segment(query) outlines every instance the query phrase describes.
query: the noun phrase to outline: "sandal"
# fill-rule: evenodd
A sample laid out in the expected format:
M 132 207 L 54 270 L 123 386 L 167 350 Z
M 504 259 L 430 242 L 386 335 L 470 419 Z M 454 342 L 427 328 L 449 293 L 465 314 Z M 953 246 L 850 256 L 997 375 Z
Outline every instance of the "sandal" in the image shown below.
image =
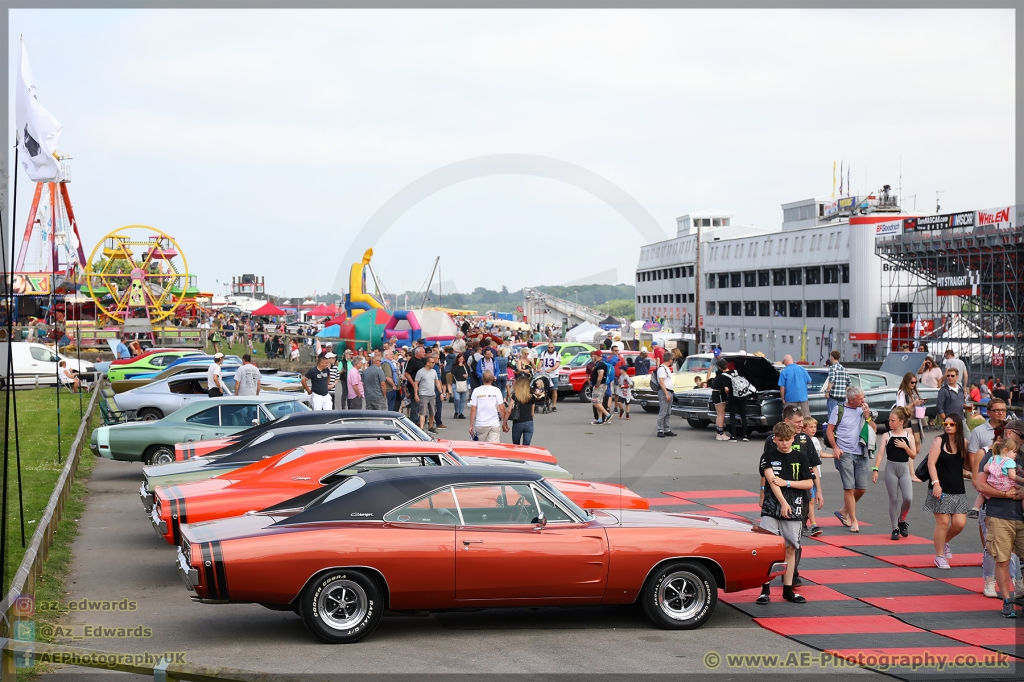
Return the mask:
M 858 526 L 850 526 L 850 528 L 849 529 L 851 533 L 859 533 L 860 529 L 858 524 Z
M 835 511 L 834 514 L 836 518 L 840 520 L 841 524 L 846 527 L 850 527 L 851 524 L 842 513 L 841 511 Z

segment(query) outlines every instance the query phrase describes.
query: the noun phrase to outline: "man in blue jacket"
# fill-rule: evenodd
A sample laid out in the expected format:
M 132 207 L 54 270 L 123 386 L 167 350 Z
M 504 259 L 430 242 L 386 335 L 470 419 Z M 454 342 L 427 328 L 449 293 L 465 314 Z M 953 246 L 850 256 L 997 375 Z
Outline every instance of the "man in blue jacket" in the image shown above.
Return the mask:
M 794 363 L 792 356 L 788 354 L 783 357 L 784 368 L 780 374 L 778 382 L 780 390 L 780 395 L 785 407 L 791 404 L 799 405 L 805 418 L 811 417 L 808 399 L 808 385 L 811 381 L 811 377 L 803 367 Z

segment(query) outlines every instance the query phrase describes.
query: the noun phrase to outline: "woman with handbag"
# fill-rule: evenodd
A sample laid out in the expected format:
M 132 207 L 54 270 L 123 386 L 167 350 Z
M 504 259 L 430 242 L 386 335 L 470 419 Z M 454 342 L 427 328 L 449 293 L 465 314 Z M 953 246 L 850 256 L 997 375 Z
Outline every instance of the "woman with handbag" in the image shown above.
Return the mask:
M 512 389 L 509 393 L 505 412 L 506 418 L 502 425 L 502 430 L 508 432 L 508 419 L 512 420 L 511 434 L 513 444 L 531 446 L 534 429 L 534 404 L 546 400 L 543 392 L 539 394 L 532 391 L 530 379 L 525 376 L 519 376 L 515 381 Z
M 916 374 L 908 371 L 904 376 L 897 393 L 896 400 L 896 407 L 907 407 L 911 417 L 910 426 L 915 439 L 917 448 L 920 448 L 923 437 L 923 425 L 922 421 L 925 415 L 925 401 L 921 396 L 917 388 L 919 380 Z
M 463 412 L 469 391 L 469 375 L 464 354 L 458 354 L 451 369 L 451 374 L 453 381 L 452 393 L 454 400 L 455 419 L 465 419 Z
M 964 433 L 964 422 L 958 414 L 945 415 L 942 425 L 944 434 L 934 439 L 924 464 L 928 467 L 926 471 L 917 470 L 918 476 L 925 474 L 930 481 L 931 490 L 925 501 L 924 509 L 933 513 L 936 523 L 934 534 L 935 566 L 941 569 L 950 569 L 949 560 L 954 557 L 948 543 L 963 530 L 970 507 L 965 491 L 963 471 L 968 465 L 967 444 Z

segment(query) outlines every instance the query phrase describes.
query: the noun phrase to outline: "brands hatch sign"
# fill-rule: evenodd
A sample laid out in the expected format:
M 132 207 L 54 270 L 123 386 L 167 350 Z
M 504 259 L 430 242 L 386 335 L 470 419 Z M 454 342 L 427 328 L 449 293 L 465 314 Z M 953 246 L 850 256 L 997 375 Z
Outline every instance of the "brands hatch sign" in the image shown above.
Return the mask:
M 980 280 L 979 275 L 976 271 L 964 270 L 957 270 L 937 277 L 936 290 L 936 296 L 966 296 L 977 295 L 977 291 Z

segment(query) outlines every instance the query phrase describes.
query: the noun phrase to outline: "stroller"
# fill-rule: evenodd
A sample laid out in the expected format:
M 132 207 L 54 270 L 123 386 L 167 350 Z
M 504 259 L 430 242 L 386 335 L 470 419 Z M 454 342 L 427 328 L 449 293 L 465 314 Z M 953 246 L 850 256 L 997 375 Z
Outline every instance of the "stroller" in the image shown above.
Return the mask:
M 534 395 L 539 397 L 540 394 L 543 393 L 543 399 L 537 403 L 540 413 L 545 414 L 549 414 L 551 410 L 551 402 L 549 394 L 553 387 L 548 377 L 541 375 L 534 375 L 531 379 L 531 385 Z

